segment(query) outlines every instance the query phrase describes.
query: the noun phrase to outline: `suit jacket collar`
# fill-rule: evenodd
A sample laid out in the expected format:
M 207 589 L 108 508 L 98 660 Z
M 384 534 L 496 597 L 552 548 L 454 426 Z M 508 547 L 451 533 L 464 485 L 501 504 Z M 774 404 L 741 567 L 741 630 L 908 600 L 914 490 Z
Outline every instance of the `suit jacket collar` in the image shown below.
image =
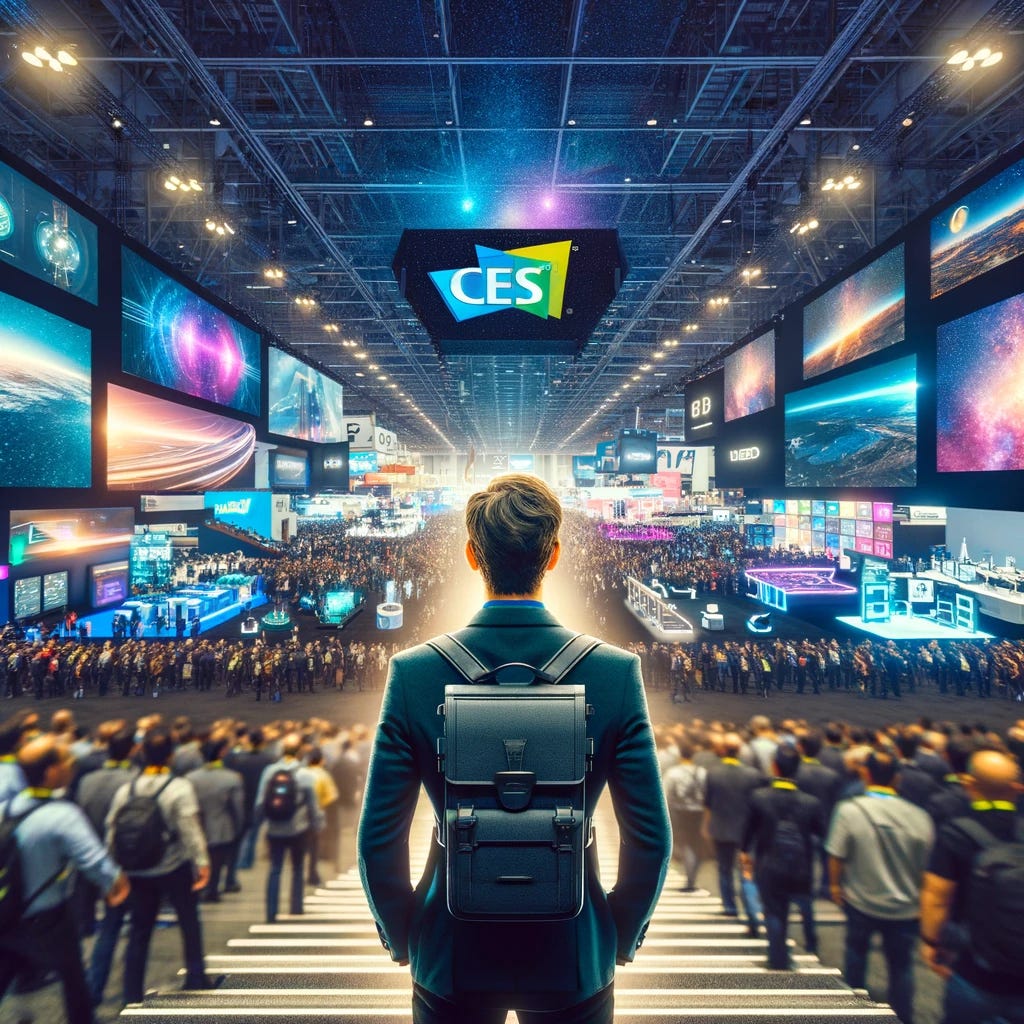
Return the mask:
M 546 608 L 519 604 L 505 604 L 480 609 L 468 623 L 469 627 L 511 627 L 540 626 L 557 627 L 561 625 Z

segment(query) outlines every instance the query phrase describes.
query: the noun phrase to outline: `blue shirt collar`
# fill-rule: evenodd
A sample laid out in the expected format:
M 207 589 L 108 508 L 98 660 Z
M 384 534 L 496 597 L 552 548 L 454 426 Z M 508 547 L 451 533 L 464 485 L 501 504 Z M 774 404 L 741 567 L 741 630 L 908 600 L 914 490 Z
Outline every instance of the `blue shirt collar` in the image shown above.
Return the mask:
M 523 599 L 493 599 L 484 603 L 483 608 L 491 608 L 512 606 L 544 608 L 544 604 L 538 601 Z

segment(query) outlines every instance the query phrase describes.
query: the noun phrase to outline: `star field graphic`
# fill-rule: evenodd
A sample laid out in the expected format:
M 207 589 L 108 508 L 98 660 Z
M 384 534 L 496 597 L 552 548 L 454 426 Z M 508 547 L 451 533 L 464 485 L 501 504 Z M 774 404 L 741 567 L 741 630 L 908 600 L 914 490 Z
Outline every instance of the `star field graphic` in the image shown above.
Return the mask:
M 1024 295 L 1018 295 L 939 327 L 937 335 L 937 470 L 941 472 L 1024 470 Z
M 931 222 L 932 299 L 1024 253 L 1024 159 L 995 176 L 957 203 L 950 206 Z
M 904 248 L 901 244 L 837 285 L 804 308 L 803 376 L 805 380 L 826 373 L 904 340 Z
M 254 415 L 260 412 L 260 337 L 256 334 L 128 250 L 122 249 L 123 296 L 122 301 L 122 370 L 171 389 Z
M 88 487 L 91 483 L 91 331 L 11 296 L 0 294 L 0 487 Z
M 775 331 L 769 331 L 726 358 L 724 368 L 725 420 L 729 422 L 771 408 L 775 405 Z

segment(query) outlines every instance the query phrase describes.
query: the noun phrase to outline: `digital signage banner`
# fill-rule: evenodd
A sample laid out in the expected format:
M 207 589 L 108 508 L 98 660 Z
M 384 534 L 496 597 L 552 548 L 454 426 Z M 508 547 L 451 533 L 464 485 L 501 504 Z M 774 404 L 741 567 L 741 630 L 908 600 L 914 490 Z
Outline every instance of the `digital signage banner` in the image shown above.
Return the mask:
M 614 297 L 627 270 L 616 231 L 606 229 L 510 230 L 404 230 L 392 267 L 405 297 L 442 354 L 496 354 L 495 342 L 501 342 L 500 354 L 510 354 L 509 342 L 516 343 L 515 352 L 543 354 L 572 353 L 581 348 Z
M 251 330 L 126 247 L 122 249 L 122 368 L 125 372 L 170 389 L 256 416 L 261 408 L 260 334 Z
M 598 442 L 596 446 L 596 458 L 597 472 L 604 474 L 613 474 L 618 472 L 617 446 L 615 441 L 607 441 L 603 442 Z
M 723 421 L 723 396 L 724 378 L 723 371 L 718 371 L 690 384 L 685 387 L 685 427 L 684 432 L 686 441 L 694 444 L 703 443 L 717 436 Z
M 312 486 L 316 490 L 348 492 L 350 488 L 350 455 L 348 442 L 325 445 L 317 449 L 312 456 L 313 461 Z
M 215 518 L 244 530 L 249 530 L 269 539 L 272 535 L 272 495 L 270 491 L 215 491 L 206 493 L 204 497 L 205 508 L 212 510 Z
M 272 487 L 278 487 L 306 489 L 309 485 L 309 457 L 305 455 L 300 455 L 278 452 L 272 452 L 270 462 L 270 483 Z
M 6 294 L 0 293 L 0 482 L 0 487 L 89 487 L 92 479 L 91 450 L 92 438 L 91 331 Z
M 98 300 L 98 232 L 96 226 L 50 193 L 4 163 L 0 162 L 0 260 L 95 305 Z
M 329 443 L 343 442 L 346 438 L 343 422 L 343 388 L 341 384 L 293 356 L 277 348 L 270 347 L 268 363 L 268 428 L 271 432 L 301 440 Z
M 658 452 L 658 440 L 656 431 L 620 430 L 617 448 L 620 472 L 625 473 L 651 474 L 657 472 Z
M 597 460 L 595 455 L 573 455 L 572 460 L 572 467 L 574 482 L 577 487 L 585 486 L 591 487 L 596 485 Z
M 379 457 L 376 451 L 353 452 L 350 448 L 349 463 L 349 473 L 353 476 L 362 476 L 368 473 L 379 473 Z
M 667 445 L 659 445 L 657 453 L 657 471 L 661 473 L 667 472 L 688 475 L 693 475 L 696 453 L 696 448 L 690 447 Z

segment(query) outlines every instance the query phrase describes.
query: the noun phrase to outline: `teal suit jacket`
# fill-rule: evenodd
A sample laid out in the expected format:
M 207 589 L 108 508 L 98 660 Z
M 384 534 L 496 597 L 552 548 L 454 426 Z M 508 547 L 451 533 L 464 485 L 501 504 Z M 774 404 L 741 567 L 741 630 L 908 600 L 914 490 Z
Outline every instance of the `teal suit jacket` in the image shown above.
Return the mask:
M 586 685 L 586 701 L 595 708 L 587 729 L 594 742 L 595 760 L 586 782 L 586 812 L 589 818 L 606 786 L 610 789 L 620 833 L 618 877 L 607 892 L 599 879 L 595 845 L 588 850 L 586 893 L 582 913 L 571 921 L 539 924 L 486 924 L 456 920 L 447 909 L 443 850 L 434 843 L 422 879 L 411 888 L 408 833 L 421 787 L 425 788 L 438 819 L 444 819 L 444 779 L 437 766 L 437 742 L 444 728 L 436 708 L 444 702 L 445 684 L 463 681 L 434 650 L 422 644 L 393 657 L 368 774 L 358 840 L 360 873 L 381 938 L 394 961 L 410 961 L 414 982 L 446 998 L 459 993 L 499 993 L 526 1008 L 567 1005 L 589 997 L 611 982 L 616 961 L 632 961 L 645 932 L 664 881 L 671 850 L 671 834 L 637 655 L 601 644 L 563 682 Z M 513 660 L 541 666 L 573 635 L 540 606 L 512 604 L 484 607 L 456 637 L 490 668 Z

